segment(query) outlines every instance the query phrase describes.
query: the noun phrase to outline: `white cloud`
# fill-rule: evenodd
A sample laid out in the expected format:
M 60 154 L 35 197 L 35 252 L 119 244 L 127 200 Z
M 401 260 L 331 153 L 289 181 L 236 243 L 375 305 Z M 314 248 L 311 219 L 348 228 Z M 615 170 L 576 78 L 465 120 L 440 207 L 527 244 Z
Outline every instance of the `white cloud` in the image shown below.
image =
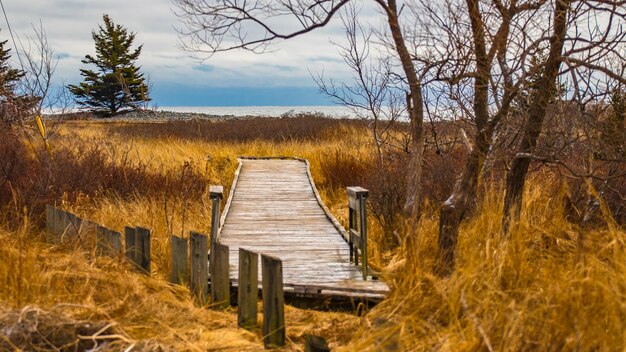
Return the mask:
M 14 32 L 22 37 L 32 33 L 32 24 L 37 25 L 41 19 L 52 48 L 63 58 L 59 61 L 56 75 L 57 81 L 76 82 L 80 80 L 79 70 L 82 66 L 80 61 L 86 54 L 94 52 L 91 33 L 102 21 L 102 14 L 109 14 L 114 21 L 137 33 L 136 43 L 145 45 L 139 63 L 154 85 L 169 83 L 206 86 L 314 86 L 309 72 L 320 73 L 340 79 L 347 79 L 351 74 L 343 63 L 335 48 L 329 41 L 329 37 L 341 36 L 341 22 L 337 19 L 327 27 L 294 40 L 278 43 L 272 48 L 277 51 L 260 55 L 244 51 L 236 51 L 217 54 L 201 63 L 177 47 L 178 37 L 174 27 L 180 26 L 172 10 L 172 5 L 169 0 L 14 0 L 5 2 L 5 7 Z M 0 39 L 10 39 L 6 25 L 1 25 Z M 201 64 L 209 65 L 211 69 L 197 70 Z

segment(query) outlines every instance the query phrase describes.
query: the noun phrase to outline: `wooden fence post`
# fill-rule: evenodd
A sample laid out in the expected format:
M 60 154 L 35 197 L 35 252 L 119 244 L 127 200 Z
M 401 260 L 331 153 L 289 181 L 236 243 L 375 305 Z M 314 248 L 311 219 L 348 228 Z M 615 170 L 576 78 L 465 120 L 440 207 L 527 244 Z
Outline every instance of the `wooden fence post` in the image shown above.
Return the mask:
M 229 248 L 216 242 L 211 249 L 211 253 L 213 256 L 213 261 L 211 266 L 209 267 L 211 279 L 211 293 L 212 307 L 216 309 L 226 309 L 230 304 L 230 290 L 229 267 Z
M 125 253 L 126 257 L 133 265 L 140 266 L 140 263 L 137 258 L 138 258 L 137 253 L 138 253 L 137 248 L 137 240 L 136 229 L 132 227 L 126 226 L 124 227 L 125 247 Z
M 305 352 L 330 352 L 330 348 L 328 346 L 327 341 L 323 338 L 319 336 L 313 335 L 305 335 Z
M 73 239 L 78 236 L 77 221 L 77 216 L 74 214 L 69 212 L 65 212 L 66 216 L 67 228 L 67 236 L 72 238 Z
M 136 227 L 136 249 L 137 261 L 140 267 L 146 274 L 150 275 L 151 271 L 151 233 L 149 229 L 140 227 Z
M 113 256 L 118 256 L 122 253 L 121 234 L 118 232 L 111 230 L 109 230 L 107 236 L 108 243 L 109 247 L 110 255 Z
M 65 225 L 64 212 L 60 209 L 59 208 L 55 208 L 55 222 L 56 226 L 55 237 L 55 242 L 60 243 L 64 234 L 66 228 Z
M 96 244 L 97 254 L 100 255 L 105 255 L 107 246 L 106 242 L 108 233 L 109 230 L 105 227 L 98 225 L 97 224 L 96 231 Z
M 264 344 L 266 348 L 285 346 L 285 337 L 284 298 L 282 274 L 282 262 L 280 259 L 266 255 L 262 255 L 262 279 L 263 313 L 263 328 Z
M 257 310 L 258 288 L 258 254 L 239 247 L 239 261 L 238 284 L 238 326 L 247 329 L 254 329 L 257 325 Z
M 74 230 L 76 238 L 82 241 L 84 239 L 82 238 L 83 232 L 83 228 L 85 225 L 85 221 L 81 218 L 77 216 L 74 214 L 72 214 L 72 223 Z
M 56 210 L 53 206 L 47 205 L 46 206 L 46 240 L 49 242 L 53 242 L 56 234 Z
M 70 232 L 70 220 L 68 212 L 64 211 L 65 210 L 60 210 L 60 218 L 62 226 L 61 236 L 60 238 L 60 242 L 63 242 L 69 234 Z
M 82 238 L 86 241 L 96 238 L 97 224 L 91 221 L 87 220 L 82 220 L 80 225 L 79 232 Z M 89 243 L 91 242 L 86 242 Z
M 194 232 L 190 232 L 190 253 L 191 275 L 190 289 L 200 304 L 204 305 L 207 301 L 208 287 L 208 240 L 206 235 L 201 234 Z
M 171 259 L 170 282 L 176 284 L 182 284 L 186 282 L 188 277 L 188 267 L 187 263 L 188 253 L 188 242 L 186 239 L 176 236 L 170 236 L 171 248 Z
M 121 252 L 121 236 L 119 232 L 112 231 L 105 227 L 98 225 L 96 230 L 97 252 L 100 255 L 113 256 L 118 256 Z
M 218 242 L 218 238 L 217 238 L 220 225 L 220 203 L 223 196 L 223 186 L 218 186 L 212 185 L 209 190 L 210 192 L 210 198 L 212 202 L 211 232 L 211 246 Z

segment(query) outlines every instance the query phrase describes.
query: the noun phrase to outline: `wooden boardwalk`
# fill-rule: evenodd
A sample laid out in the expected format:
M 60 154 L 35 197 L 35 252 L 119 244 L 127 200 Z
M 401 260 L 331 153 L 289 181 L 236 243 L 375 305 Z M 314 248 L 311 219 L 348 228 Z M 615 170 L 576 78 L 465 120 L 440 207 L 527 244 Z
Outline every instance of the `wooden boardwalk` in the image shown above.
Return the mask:
M 310 176 L 307 162 L 291 159 L 242 159 L 223 216 L 218 241 L 230 248 L 229 260 L 231 281 L 236 284 L 238 272 L 238 251 L 240 247 L 259 253 L 272 255 L 283 260 L 284 292 L 292 292 L 306 296 L 341 296 L 371 298 L 380 298 L 390 291 L 384 282 L 369 278 L 363 281 L 361 268 L 350 262 L 349 249 L 345 233 L 334 218 L 324 209 Z

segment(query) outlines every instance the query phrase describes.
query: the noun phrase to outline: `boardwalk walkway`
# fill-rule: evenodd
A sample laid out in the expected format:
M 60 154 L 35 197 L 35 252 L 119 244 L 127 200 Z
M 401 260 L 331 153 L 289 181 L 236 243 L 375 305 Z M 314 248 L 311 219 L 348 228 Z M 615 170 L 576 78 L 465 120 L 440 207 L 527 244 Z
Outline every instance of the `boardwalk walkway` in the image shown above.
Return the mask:
M 349 245 L 337 227 L 333 224 L 334 218 L 325 212 L 317 195 L 310 177 L 307 164 L 303 161 L 290 159 L 269 159 L 265 160 L 243 159 L 226 207 L 222 226 L 218 237 L 221 244 L 230 246 L 230 274 L 232 282 L 236 282 L 238 270 L 238 251 L 240 247 L 256 252 L 271 255 L 282 259 L 285 291 L 315 296 L 326 295 L 376 298 L 385 295 L 389 289 L 384 282 L 370 279 L 363 281 L 361 268 L 349 262 Z

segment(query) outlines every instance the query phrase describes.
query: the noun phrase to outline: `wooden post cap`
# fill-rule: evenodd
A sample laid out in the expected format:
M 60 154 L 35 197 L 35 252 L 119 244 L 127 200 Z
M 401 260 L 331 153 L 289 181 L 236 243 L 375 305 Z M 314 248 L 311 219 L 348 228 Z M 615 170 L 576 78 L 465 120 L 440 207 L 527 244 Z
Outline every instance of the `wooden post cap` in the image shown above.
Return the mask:
M 355 186 L 351 187 L 347 187 L 347 192 L 350 197 L 356 197 L 354 198 L 362 197 L 367 198 L 369 193 L 370 192 L 366 189 L 361 187 Z
M 211 185 L 209 189 L 210 197 L 211 198 L 217 198 L 222 199 L 223 197 L 223 186 L 219 185 Z

